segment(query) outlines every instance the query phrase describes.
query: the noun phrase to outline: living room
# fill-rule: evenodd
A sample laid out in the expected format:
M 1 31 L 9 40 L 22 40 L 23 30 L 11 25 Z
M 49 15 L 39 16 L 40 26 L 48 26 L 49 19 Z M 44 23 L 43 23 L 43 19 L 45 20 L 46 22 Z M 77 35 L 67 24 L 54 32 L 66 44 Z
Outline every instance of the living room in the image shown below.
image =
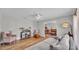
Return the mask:
M 14 50 L 27 49 L 31 49 L 34 47 L 30 48 L 29 47 L 34 45 L 40 42 L 42 42 L 48 38 L 55 37 L 56 39 L 56 37 L 60 38 L 65 34 L 69 32 L 70 32 L 72 37 L 73 33 L 72 31 L 73 29 L 73 15 L 75 14 L 76 8 L 1 8 L 0 11 L 0 31 L 2 36 L 4 36 L 3 39 L 1 37 L 0 42 L 0 46 L 1 44 L 0 48 L 1 50 L 5 50 L 10 49 L 8 50 L 12 49 Z M 8 37 L 5 36 L 7 35 Z M 39 48 L 38 50 L 40 50 Z M 48 31 L 45 31 L 46 30 Z

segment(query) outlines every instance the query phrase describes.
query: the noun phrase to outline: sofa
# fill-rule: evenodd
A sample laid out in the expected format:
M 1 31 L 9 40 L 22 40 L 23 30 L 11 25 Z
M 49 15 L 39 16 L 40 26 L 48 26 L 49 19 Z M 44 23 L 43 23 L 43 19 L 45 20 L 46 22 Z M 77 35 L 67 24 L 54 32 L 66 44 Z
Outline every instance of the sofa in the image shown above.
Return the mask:
M 64 36 L 60 42 L 54 38 L 50 37 L 52 38 L 48 38 L 40 42 L 29 47 L 24 50 L 70 50 L 68 49 L 73 50 L 77 49 L 76 48 L 75 43 L 74 45 L 73 41 L 74 43 L 73 38 L 70 38 L 67 34 L 65 35 Z M 70 42 L 72 43 L 69 43 Z

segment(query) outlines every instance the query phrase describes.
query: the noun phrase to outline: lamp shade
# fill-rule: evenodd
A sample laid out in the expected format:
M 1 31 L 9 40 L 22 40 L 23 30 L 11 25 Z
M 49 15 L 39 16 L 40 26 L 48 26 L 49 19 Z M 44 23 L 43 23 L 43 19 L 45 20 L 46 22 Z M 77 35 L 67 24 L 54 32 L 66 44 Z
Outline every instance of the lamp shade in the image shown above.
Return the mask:
M 65 22 L 61 25 L 65 28 L 68 28 L 69 27 L 69 23 L 67 22 Z

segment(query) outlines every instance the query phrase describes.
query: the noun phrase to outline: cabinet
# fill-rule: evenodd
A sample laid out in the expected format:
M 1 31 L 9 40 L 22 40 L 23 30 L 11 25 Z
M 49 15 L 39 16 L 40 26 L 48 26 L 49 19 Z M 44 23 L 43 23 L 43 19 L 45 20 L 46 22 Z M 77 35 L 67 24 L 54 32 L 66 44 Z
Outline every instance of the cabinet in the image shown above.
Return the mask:
M 20 32 L 20 35 L 21 39 L 30 38 L 31 36 L 31 30 L 25 29 L 27 30 L 22 30 L 24 31 Z

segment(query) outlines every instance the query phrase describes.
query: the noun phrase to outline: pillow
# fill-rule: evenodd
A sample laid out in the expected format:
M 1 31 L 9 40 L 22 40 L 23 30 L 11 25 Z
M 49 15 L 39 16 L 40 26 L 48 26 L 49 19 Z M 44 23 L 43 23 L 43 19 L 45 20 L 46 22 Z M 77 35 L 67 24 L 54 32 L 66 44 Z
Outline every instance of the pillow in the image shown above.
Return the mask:
M 70 38 L 68 34 L 65 34 L 60 42 L 61 47 L 67 50 L 69 50 L 69 40 Z

